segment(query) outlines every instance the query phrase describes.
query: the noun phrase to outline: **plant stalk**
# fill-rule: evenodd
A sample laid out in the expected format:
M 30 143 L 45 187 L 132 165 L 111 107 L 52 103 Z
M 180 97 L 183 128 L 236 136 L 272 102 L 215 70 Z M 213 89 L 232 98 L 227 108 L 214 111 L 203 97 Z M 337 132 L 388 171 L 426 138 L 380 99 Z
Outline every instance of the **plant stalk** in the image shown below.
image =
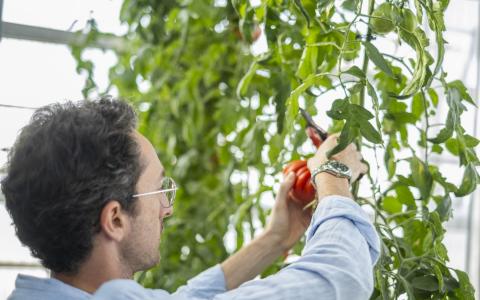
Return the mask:
M 364 58 L 362 68 L 362 70 L 366 75 L 367 73 L 369 63 L 369 59 L 366 52 L 366 50 L 364 47 Z M 365 81 L 365 83 L 362 87 L 360 94 L 360 101 L 359 105 L 363 107 L 365 105 L 366 83 Z M 352 195 L 353 195 L 355 199 L 358 195 L 359 185 L 359 181 L 357 181 L 353 183 L 352 188 Z M 368 3 L 368 15 L 371 15 L 373 12 L 375 4 L 375 0 L 369 0 Z M 355 143 L 356 143 L 357 148 L 359 152 L 360 151 L 362 142 L 361 141 L 361 137 L 358 137 Z M 371 34 L 371 28 L 372 27 L 368 26 L 367 33 L 367 39 Z M 368 24 L 370 24 L 370 20 L 369 18 Z M 364 79 L 367 80 L 369 79 Z

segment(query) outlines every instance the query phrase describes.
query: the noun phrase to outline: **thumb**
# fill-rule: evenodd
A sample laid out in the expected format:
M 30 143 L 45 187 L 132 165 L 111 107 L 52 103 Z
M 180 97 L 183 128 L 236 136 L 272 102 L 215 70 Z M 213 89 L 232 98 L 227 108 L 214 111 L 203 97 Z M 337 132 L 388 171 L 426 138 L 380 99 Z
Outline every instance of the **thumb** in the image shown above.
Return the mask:
M 278 195 L 277 194 L 277 199 L 278 199 L 282 200 L 287 198 L 288 193 L 293 186 L 295 182 L 295 178 L 296 176 L 294 172 L 289 172 L 282 183 L 281 183 Z

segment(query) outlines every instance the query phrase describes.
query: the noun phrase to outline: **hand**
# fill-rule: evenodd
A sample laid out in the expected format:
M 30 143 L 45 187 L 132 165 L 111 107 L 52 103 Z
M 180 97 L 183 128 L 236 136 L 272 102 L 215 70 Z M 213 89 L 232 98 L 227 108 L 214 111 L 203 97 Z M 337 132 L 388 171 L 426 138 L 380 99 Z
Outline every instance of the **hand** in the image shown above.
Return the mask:
M 361 174 L 365 174 L 368 170 L 368 166 L 362 162 L 363 158 L 361 154 L 357 149 L 356 145 L 353 143 L 347 146 L 344 150 L 332 156 L 331 159 L 338 161 L 348 166 L 352 172 L 352 176 L 350 182 L 356 181 Z M 327 161 L 327 155 L 328 151 L 334 148 L 337 144 L 338 134 L 332 134 L 321 144 L 317 151 L 315 155 L 307 161 L 307 165 L 311 173 L 315 168 L 316 168 Z
M 266 235 L 269 235 L 275 239 L 283 252 L 289 250 L 298 242 L 305 232 L 309 225 L 311 220 L 312 214 L 311 210 L 304 210 L 302 206 L 289 197 L 289 192 L 295 181 L 295 174 L 291 172 L 286 176 L 281 184 L 279 191 L 276 197 L 276 202 L 273 208 L 271 216 L 265 232 Z

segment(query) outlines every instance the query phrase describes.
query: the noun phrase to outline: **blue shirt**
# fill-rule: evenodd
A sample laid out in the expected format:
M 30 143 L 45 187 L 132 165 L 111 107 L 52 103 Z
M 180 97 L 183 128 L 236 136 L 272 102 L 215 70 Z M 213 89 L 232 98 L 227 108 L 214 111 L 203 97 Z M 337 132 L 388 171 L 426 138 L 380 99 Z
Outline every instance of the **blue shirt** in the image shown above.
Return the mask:
M 232 290 L 227 291 L 224 273 L 218 264 L 190 280 L 173 294 L 157 289 L 145 289 L 133 280 L 119 279 L 104 283 L 93 295 L 52 278 L 39 278 L 23 275 L 17 277 L 15 289 L 8 299 L 13 300 L 35 299 L 40 300 L 67 299 L 87 299 L 91 300 L 102 299 L 136 300 L 145 299 L 171 300 L 182 299 L 214 300 L 237 299 L 274 299 L 278 300 L 289 299 L 301 300 L 336 299 L 368 299 L 373 291 L 373 268 L 379 256 L 379 238 L 366 213 L 351 199 L 338 196 L 329 196 L 322 199 L 313 216 L 307 235 L 306 243 L 300 258 L 277 273 L 263 279 L 251 280 Z

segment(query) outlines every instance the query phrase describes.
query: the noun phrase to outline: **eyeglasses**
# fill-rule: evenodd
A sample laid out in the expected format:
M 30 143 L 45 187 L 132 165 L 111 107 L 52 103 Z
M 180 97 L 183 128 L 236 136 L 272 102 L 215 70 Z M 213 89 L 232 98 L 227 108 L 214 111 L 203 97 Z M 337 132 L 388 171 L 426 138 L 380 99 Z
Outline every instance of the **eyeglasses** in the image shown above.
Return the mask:
M 136 194 L 132 195 L 132 197 L 136 197 L 152 195 L 162 193 L 164 193 L 163 197 L 162 197 L 160 202 L 163 208 L 168 208 L 172 206 L 173 206 L 176 194 L 176 190 L 178 189 L 174 180 L 170 177 L 164 177 L 161 182 L 161 190 L 154 191 L 145 193 Z

